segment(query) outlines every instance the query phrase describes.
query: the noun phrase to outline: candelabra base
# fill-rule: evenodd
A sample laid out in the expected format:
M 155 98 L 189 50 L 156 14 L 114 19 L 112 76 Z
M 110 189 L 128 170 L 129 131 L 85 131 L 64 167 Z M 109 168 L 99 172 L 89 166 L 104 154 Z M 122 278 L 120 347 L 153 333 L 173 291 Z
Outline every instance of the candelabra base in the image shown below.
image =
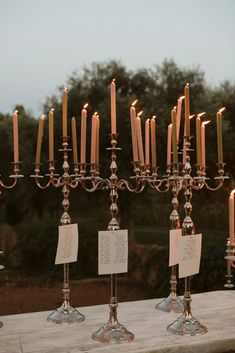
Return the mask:
M 166 298 L 165 298 L 159 303 L 154 307 L 158 310 L 169 312 L 182 313 L 184 309 L 183 303 L 181 299 L 176 295 L 172 295 L 172 293 L 170 293 L 170 295 Z
M 134 338 L 134 334 L 133 334 L 126 329 L 123 325 L 116 321 L 117 322 L 108 321 L 107 323 L 102 326 L 99 330 L 93 333 L 91 337 L 93 340 L 98 341 L 104 343 L 123 343 L 132 341 Z
M 57 324 L 71 324 L 75 322 L 81 322 L 85 320 L 85 316 L 78 311 L 78 310 L 74 308 L 69 305 L 65 305 L 64 302 L 61 307 L 56 310 L 47 317 L 47 321 Z
M 228 289 L 230 289 L 234 288 L 234 284 L 230 283 L 226 283 L 225 285 L 224 283 L 224 287 Z
M 175 334 L 192 336 L 201 335 L 207 333 L 207 328 L 200 323 L 197 319 L 190 314 L 183 313 L 182 316 L 181 316 L 170 325 L 167 327 L 167 331 L 168 331 Z

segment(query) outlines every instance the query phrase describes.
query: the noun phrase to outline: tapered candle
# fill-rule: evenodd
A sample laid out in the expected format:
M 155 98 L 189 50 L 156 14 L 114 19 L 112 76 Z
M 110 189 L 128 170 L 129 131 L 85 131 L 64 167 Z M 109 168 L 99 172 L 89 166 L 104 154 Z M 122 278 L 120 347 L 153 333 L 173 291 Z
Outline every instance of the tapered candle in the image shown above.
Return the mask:
M 80 162 L 82 163 L 86 163 L 86 140 L 87 122 L 87 112 L 86 108 L 88 107 L 88 104 L 85 104 L 82 110 L 81 115 L 81 139 L 80 156 Z
M 36 158 L 36 164 L 40 164 L 41 150 L 42 139 L 43 135 L 44 119 L 44 115 L 43 115 L 39 118 L 38 135 L 37 143 Z
M 52 108 L 49 112 L 49 161 L 53 161 L 54 159 L 54 111 Z
M 190 136 L 190 118 L 189 120 L 190 113 L 189 96 L 189 84 L 187 84 L 184 89 L 185 105 L 185 136 L 191 137 Z
M 19 144 L 18 127 L 18 111 L 16 110 L 13 115 L 13 136 L 14 154 L 14 162 L 17 163 L 19 162 Z
M 218 163 L 223 163 L 223 150 L 222 133 L 222 112 L 226 109 L 224 108 L 223 108 L 218 111 L 216 116 L 217 128 L 217 140 L 218 158 Z
M 97 114 L 96 130 L 96 164 L 99 165 L 99 138 L 100 122 L 99 115 Z
M 206 125 L 210 123 L 210 121 L 204 121 L 203 123 L 202 121 L 201 128 L 201 162 L 202 166 L 206 167 L 206 153 L 205 142 L 206 140 L 205 135 L 205 131 Z
M 136 124 L 137 138 L 137 142 L 139 158 L 140 165 L 143 166 L 145 164 L 144 159 L 143 143 L 142 139 L 142 135 L 141 120 L 140 115 L 143 113 L 141 112 L 137 114 L 136 120 Z
M 181 118 L 182 102 L 184 98 L 184 96 L 182 96 L 178 99 L 177 104 L 177 113 L 176 117 L 177 133 L 177 141 L 179 141 L 180 126 Z
M 63 92 L 63 96 L 62 111 L 62 118 L 63 122 L 62 125 L 62 129 L 63 137 L 67 137 L 67 109 L 68 103 L 67 105 L 68 99 L 68 95 L 67 88 L 65 88 Z
M 94 113 L 92 117 L 92 121 L 91 134 L 91 158 L 90 162 L 91 164 L 95 164 L 96 162 L 96 146 L 97 148 L 96 141 L 96 130 L 97 122 L 96 124 L 97 118 L 96 113 Z
M 147 119 L 145 123 L 145 162 L 148 167 L 150 164 L 150 119 Z
M 153 116 L 150 123 L 151 131 L 151 154 L 152 168 L 156 168 L 157 167 L 156 150 L 156 116 Z M 146 163 L 147 165 L 147 162 Z
M 170 124 L 168 125 L 167 144 L 167 166 L 170 166 L 171 164 L 171 149 L 172 133 L 172 124 Z
M 173 159 L 173 163 L 178 163 L 178 159 L 177 142 L 177 134 L 176 117 L 176 108 L 172 109 L 171 113 L 172 131 L 172 143 Z
M 138 155 L 137 140 L 136 123 L 136 112 L 135 105 L 137 101 L 137 100 L 133 102 L 131 107 L 130 110 L 131 128 L 132 142 L 133 158 L 133 162 L 137 162 L 138 160 Z
M 111 134 L 116 134 L 116 87 L 115 80 L 114 78 L 111 84 Z
M 232 190 L 230 194 L 229 201 L 229 232 L 230 244 L 234 244 L 234 196 L 235 190 Z
M 206 113 L 204 112 L 199 114 L 198 113 L 196 120 L 196 147 L 197 165 L 199 165 L 200 166 L 202 162 L 201 156 L 202 158 L 201 145 L 201 117 L 205 115 Z
M 78 160 L 77 143 L 77 136 L 76 125 L 76 121 L 75 117 L 72 117 L 71 121 L 72 133 L 72 137 L 73 153 L 73 160 L 74 164 L 78 164 Z

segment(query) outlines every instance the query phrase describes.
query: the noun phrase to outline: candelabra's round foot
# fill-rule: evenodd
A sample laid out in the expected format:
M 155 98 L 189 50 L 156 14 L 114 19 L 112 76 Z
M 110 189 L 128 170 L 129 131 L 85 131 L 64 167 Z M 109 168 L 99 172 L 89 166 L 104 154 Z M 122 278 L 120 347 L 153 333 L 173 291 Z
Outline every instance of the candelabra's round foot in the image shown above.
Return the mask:
M 228 289 L 234 288 L 234 284 L 232 283 L 227 283 L 223 285 L 225 286 L 224 287 Z
M 0 328 L 3 327 L 3 324 L 0 320 Z
M 85 316 L 79 312 L 74 308 L 70 306 L 65 306 L 63 303 L 63 305 L 52 313 L 47 317 L 47 321 L 57 324 L 71 324 L 75 322 L 81 322 L 85 320 Z
M 158 310 L 169 312 L 182 313 L 184 309 L 183 303 L 182 301 L 177 295 L 173 296 L 171 294 L 166 298 L 165 298 L 159 303 L 154 307 Z
M 196 318 L 191 315 L 186 315 L 185 313 L 176 320 L 170 325 L 167 327 L 167 331 L 168 331 L 175 334 L 182 335 L 191 335 L 189 336 L 201 335 L 207 333 L 207 328 L 200 323 Z
M 98 341 L 104 343 L 120 343 L 129 342 L 133 340 L 135 335 L 130 332 L 122 325 L 118 322 L 113 323 L 109 322 L 105 324 L 99 329 L 99 330 L 93 333 L 91 337 L 93 340 Z

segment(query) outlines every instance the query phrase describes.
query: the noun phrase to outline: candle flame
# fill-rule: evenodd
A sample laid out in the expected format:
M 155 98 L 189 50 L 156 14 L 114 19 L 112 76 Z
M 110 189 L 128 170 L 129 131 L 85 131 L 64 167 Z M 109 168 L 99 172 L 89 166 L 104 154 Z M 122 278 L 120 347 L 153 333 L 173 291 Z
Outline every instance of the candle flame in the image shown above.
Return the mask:
M 40 119 L 44 120 L 45 116 L 43 115 L 41 115 Z
M 194 114 L 192 115 L 190 115 L 189 118 L 190 120 L 196 115 Z
M 14 114 L 18 114 L 18 110 L 16 110 L 15 109 Z
M 170 127 L 172 128 L 172 123 L 171 123 L 167 126 Z
M 51 108 L 50 112 L 51 110 L 52 114 L 54 112 L 54 108 Z
M 174 106 L 173 110 L 177 111 L 176 110 L 176 106 Z
M 113 77 L 112 82 L 114 82 L 115 84 L 116 79 L 114 78 Z
M 218 112 L 222 113 L 227 109 L 224 107 L 218 110 L 220 111 Z
M 94 115 L 98 115 L 98 112 L 94 112 L 93 116 Z
M 179 98 L 181 100 L 182 100 L 186 97 L 184 95 Z
M 136 101 L 135 99 L 131 105 L 133 108 L 135 106 L 138 100 L 137 98 Z
M 67 87 L 64 87 L 64 92 L 67 92 Z
M 148 118 L 146 121 L 146 123 L 149 123 L 150 119 Z
M 206 115 L 206 112 L 203 112 L 196 115 L 200 118 L 205 115 Z
M 85 105 L 84 103 L 83 109 L 86 109 L 87 108 L 89 104 L 87 102 Z
M 156 119 L 156 115 L 154 115 L 153 114 L 152 119 Z
M 203 127 L 204 126 L 210 123 L 212 121 L 209 120 L 207 121 L 202 122 Z
M 188 84 L 187 82 L 186 87 L 189 87 L 189 83 Z
M 230 197 L 234 197 L 235 193 L 235 189 L 233 189 L 230 193 Z
M 138 118 L 139 116 L 140 118 L 143 113 L 143 111 L 141 111 L 137 114 Z

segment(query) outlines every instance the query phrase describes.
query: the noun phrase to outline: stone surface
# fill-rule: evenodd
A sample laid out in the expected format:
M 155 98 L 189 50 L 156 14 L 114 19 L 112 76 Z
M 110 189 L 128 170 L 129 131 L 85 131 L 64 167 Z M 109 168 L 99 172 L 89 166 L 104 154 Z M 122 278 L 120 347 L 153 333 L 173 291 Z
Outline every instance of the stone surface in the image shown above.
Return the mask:
M 86 316 L 86 321 L 77 324 L 65 325 L 54 325 L 47 322 L 46 318 L 50 312 L 42 312 L 4 316 L 0 318 L 5 325 L 0 329 L 0 353 L 89 353 L 158 353 L 217 353 L 230 352 L 235 349 L 235 291 L 219 291 L 192 295 L 192 313 L 197 319 L 208 328 L 208 333 L 202 336 L 190 337 L 184 337 L 168 333 L 165 328 L 177 318 L 178 314 L 160 312 L 154 308 L 159 299 L 121 303 L 118 309 L 118 317 L 120 322 L 125 325 L 128 330 L 135 334 L 135 341 L 118 345 L 97 343 L 90 338 L 91 334 L 99 328 L 108 318 L 109 309 L 107 305 L 94 306 L 79 308 L 80 312 Z

